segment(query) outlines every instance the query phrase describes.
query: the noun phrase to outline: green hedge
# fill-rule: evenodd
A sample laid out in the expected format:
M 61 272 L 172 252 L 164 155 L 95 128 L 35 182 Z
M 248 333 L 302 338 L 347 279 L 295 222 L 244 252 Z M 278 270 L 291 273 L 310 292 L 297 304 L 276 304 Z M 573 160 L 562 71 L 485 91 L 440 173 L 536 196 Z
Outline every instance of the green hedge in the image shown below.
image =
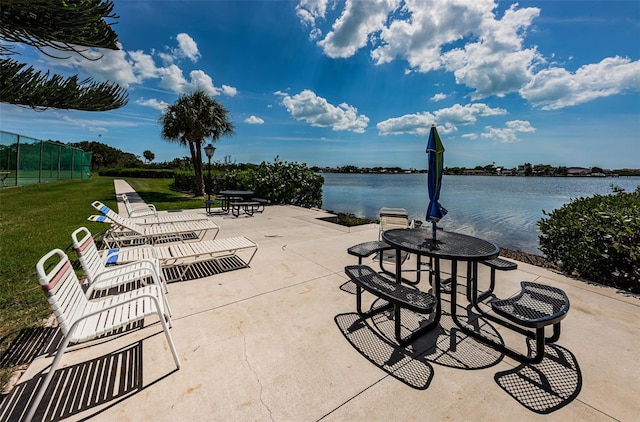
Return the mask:
M 255 168 L 248 168 L 244 169 L 236 168 L 224 171 L 212 168 L 211 177 L 211 192 L 216 193 L 223 190 L 252 190 L 256 197 L 267 199 L 273 204 L 287 204 L 310 208 L 311 207 L 322 207 L 322 186 L 325 178 L 317 175 L 303 163 L 281 161 L 276 157 L 273 163 L 263 162 Z M 193 173 L 177 171 L 175 175 L 174 184 L 176 190 L 189 191 L 193 185 Z M 205 191 L 209 190 L 208 169 L 204 169 Z
M 596 195 L 592 197 L 576 199 L 550 213 L 543 212 L 549 217 L 538 220 L 540 249 L 550 261 L 554 262 L 564 271 L 599 283 L 634 292 L 640 293 L 640 186 L 634 192 L 628 193 L 617 187 L 612 187 L 614 193 L 610 195 Z
M 107 169 L 102 169 L 97 173 L 101 176 L 120 177 L 147 178 L 174 178 L 175 170 L 161 169 L 130 168 L 109 168 Z

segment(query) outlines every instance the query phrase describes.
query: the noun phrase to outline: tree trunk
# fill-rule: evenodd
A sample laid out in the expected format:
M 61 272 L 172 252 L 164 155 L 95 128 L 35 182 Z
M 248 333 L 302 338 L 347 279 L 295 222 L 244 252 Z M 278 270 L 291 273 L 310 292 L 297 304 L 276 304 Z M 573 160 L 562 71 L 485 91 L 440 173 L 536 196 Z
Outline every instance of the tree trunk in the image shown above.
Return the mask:
M 191 157 L 194 168 L 194 179 L 193 192 L 194 196 L 204 196 L 204 188 L 202 172 L 202 163 L 201 156 L 200 143 L 198 142 L 188 141 Z
M 196 153 L 196 160 L 194 164 L 196 186 L 199 193 L 198 196 L 205 195 L 203 171 L 202 170 L 202 147 L 201 149 L 202 142 L 195 143 Z

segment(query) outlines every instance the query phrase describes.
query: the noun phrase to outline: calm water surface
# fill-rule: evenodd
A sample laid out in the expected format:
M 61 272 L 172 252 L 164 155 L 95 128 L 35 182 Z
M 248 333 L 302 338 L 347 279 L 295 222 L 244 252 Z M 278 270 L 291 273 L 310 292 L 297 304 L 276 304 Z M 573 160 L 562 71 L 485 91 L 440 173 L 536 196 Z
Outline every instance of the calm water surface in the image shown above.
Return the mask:
M 576 198 L 611 193 L 611 183 L 632 192 L 640 183 L 640 177 L 600 178 L 565 178 L 467 176 L 445 175 L 443 179 L 440 202 L 449 212 L 438 224 L 444 229 L 481 237 L 503 247 L 539 254 L 538 243 L 537 221 L 544 217 L 543 210 L 550 212 Z M 424 221 L 428 199 L 426 184 L 426 174 L 385 175 L 381 174 L 346 174 L 324 173 L 323 208 L 337 212 L 349 212 L 361 217 L 377 218 L 380 207 L 398 207 L 408 209 L 410 218 Z

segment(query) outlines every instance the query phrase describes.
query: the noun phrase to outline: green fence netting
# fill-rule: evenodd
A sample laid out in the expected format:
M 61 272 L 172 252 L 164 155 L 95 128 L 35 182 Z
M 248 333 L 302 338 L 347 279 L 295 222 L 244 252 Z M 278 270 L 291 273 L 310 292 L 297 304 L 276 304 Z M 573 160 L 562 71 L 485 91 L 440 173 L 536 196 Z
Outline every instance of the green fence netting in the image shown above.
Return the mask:
M 89 179 L 91 175 L 91 167 L 92 153 L 60 143 L 40 140 L 0 130 L 0 177 L 3 186 L 14 186 L 68 179 Z

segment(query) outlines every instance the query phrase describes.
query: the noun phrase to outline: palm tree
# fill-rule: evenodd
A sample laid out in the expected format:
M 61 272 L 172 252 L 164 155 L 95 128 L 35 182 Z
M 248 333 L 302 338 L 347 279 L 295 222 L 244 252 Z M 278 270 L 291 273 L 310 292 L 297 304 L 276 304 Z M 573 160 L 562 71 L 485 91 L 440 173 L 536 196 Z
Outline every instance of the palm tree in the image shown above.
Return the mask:
M 222 136 L 231 136 L 234 132 L 234 126 L 228 119 L 228 111 L 223 105 L 202 90 L 197 90 L 191 93 L 183 95 L 172 105 L 168 106 L 160 121 L 162 125 L 162 138 L 171 142 L 177 142 L 181 145 L 189 147 L 194 168 L 195 180 L 193 191 L 195 196 L 204 195 L 204 182 L 202 170 L 202 146 L 205 142 L 205 138 L 211 137 L 214 143 Z
M 148 163 L 150 163 L 155 159 L 155 155 L 152 151 L 148 150 L 145 150 L 143 153 L 144 158 L 146 159 Z

